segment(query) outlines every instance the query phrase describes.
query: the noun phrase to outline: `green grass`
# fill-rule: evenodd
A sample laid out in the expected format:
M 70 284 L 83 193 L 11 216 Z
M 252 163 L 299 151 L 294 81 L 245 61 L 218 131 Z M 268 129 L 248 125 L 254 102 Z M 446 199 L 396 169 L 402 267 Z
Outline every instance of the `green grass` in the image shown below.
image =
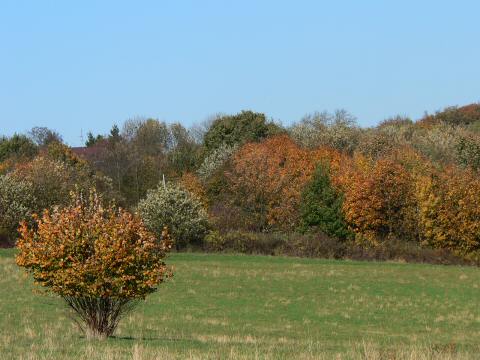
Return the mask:
M 13 250 L 0 250 L 0 359 L 86 359 L 257 358 L 284 359 L 343 358 L 392 358 L 403 351 L 404 358 L 415 359 L 410 354 L 430 354 L 428 358 L 473 358 L 480 353 L 480 269 L 471 267 L 438 266 L 391 263 L 377 263 L 234 255 L 174 254 L 167 260 L 175 269 L 175 277 L 122 321 L 114 338 L 103 341 L 90 341 L 84 338 L 73 325 L 62 302 L 53 296 L 40 295 L 34 292 L 31 279 L 15 266 Z

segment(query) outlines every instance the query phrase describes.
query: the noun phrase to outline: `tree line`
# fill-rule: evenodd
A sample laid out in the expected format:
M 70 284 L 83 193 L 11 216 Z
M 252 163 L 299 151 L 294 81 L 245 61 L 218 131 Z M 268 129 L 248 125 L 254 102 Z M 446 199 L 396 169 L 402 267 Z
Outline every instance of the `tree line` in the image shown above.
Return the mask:
M 480 252 L 480 104 L 449 108 L 427 115 L 416 121 L 400 116 L 384 120 L 375 127 L 361 128 L 353 115 L 344 110 L 309 114 L 294 124 L 286 126 L 267 118 L 265 114 L 247 111 L 232 115 L 219 114 L 204 123 L 187 128 L 178 123 L 170 124 L 154 119 L 129 119 L 120 127 L 113 125 L 109 134 L 89 134 L 84 148 L 69 148 L 55 131 L 45 128 L 35 128 L 27 134 L 18 134 L 0 139 L 0 230 L 4 243 L 14 244 L 19 221 L 43 210 L 68 204 L 71 190 L 87 191 L 93 187 L 107 200 L 143 215 L 152 228 L 161 229 L 169 224 L 178 249 L 190 246 L 221 247 L 230 234 L 279 234 L 318 234 L 343 244 L 350 244 L 367 249 L 403 243 L 421 248 L 448 250 L 459 256 L 478 261 Z

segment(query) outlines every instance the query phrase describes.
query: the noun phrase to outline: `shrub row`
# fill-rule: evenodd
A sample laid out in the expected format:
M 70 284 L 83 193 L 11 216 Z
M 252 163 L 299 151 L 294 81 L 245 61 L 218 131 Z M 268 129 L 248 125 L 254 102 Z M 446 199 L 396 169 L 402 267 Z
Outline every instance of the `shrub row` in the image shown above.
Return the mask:
M 376 247 L 363 247 L 351 242 L 343 242 L 322 234 L 276 233 L 261 233 L 234 231 L 223 234 L 214 230 L 205 238 L 203 250 L 209 252 L 230 252 L 263 255 L 276 255 L 313 258 L 379 261 L 393 261 L 413 263 L 424 263 L 450 265 L 480 265 L 478 262 L 460 257 L 445 249 L 434 249 L 420 246 L 413 242 L 391 241 L 388 245 L 384 244 Z

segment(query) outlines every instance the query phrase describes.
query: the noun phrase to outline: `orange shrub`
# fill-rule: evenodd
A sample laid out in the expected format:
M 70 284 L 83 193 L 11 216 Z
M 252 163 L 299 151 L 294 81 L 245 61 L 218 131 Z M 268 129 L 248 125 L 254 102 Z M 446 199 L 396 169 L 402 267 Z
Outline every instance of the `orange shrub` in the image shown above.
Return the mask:
M 78 195 L 72 204 L 62 209 L 56 208 L 51 212 L 45 210 L 41 216 L 34 215 L 35 227 L 29 228 L 26 222 L 22 222 L 19 229 L 20 237 L 17 242 L 18 253 L 16 263 L 32 274 L 36 283 L 61 296 L 79 316 L 78 324 L 89 336 L 104 337 L 112 334 L 123 311 L 129 309 L 134 299 L 143 299 L 147 295 L 155 291 L 159 283 L 163 282 L 169 272 L 163 259 L 172 245 L 167 231 L 163 232 L 162 239 L 156 239 L 152 233 L 148 232 L 139 218 L 125 211 L 102 206 L 94 191 L 87 201 Z

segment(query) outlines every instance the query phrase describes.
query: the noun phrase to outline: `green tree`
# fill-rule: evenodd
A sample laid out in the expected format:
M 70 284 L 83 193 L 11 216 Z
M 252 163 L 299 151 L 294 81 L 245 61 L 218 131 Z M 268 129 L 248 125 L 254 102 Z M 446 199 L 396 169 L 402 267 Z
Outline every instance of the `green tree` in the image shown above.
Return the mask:
M 246 142 L 257 141 L 261 140 L 272 135 L 279 134 L 284 130 L 272 121 L 268 121 L 263 113 L 257 113 L 250 111 L 242 111 L 241 113 L 234 115 L 221 116 L 215 119 L 204 136 L 204 144 L 208 152 L 213 150 L 224 144 L 232 146 L 238 144 L 242 144 Z
M 328 167 L 324 165 L 318 165 L 314 173 L 311 181 L 306 187 L 302 195 L 301 211 L 302 225 L 303 230 L 308 230 L 317 229 L 328 235 L 344 240 L 350 238 L 351 234 L 346 224 L 342 210 L 343 197 L 331 184 Z
M 109 139 L 113 139 L 115 140 L 119 139 L 120 135 L 120 131 L 118 126 L 115 124 L 114 124 L 111 129 L 109 137 Z

